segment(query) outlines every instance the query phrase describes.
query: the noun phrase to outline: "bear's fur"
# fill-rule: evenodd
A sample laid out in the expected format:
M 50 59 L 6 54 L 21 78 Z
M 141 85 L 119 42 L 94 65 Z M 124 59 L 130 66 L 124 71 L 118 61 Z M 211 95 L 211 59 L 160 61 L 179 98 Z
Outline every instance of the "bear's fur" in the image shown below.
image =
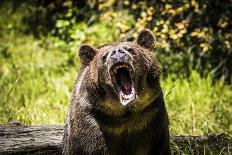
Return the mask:
M 81 71 L 80 71 L 73 90 L 71 102 L 69 106 L 64 135 L 63 154 L 68 155 L 82 155 L 95 154 L 119 155 L 123 154 L 128 155 L 135 155 L 139 154 L 143 155 L 170 154 L 169 141 L 168 117 L 159 80 L 161 69 L 160 65 L 156 59 L 152 56 L 151 50 L 153 46 L 155 38 L 152 32 L 148 30 L 143 30 L 139 35 L 135 42 L 122 42 L 110 44 L 95 49 L 88 45 L 81 46 L 78 55 L 82 64 Z

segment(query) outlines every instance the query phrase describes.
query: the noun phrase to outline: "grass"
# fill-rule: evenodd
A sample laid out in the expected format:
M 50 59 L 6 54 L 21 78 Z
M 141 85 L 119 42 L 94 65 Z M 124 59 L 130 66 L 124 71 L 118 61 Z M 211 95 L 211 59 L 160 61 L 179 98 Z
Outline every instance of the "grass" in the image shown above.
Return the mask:
M 66 116 L 67 105 L 68 105 L 73 84 L 79 67 L 79 63 L 76 59 L 76 44 L 65 45 L 62 41 L 54 41 L 52 37 L 36 39 L 30 34 L 26 34 L 19 32 L 24 26 L 19 22 L 23 15 L 23 7 L 13 14 L 6 8 L 0 8 L 1 20 L 0 27 L 2 31 L 0 33 L 0 85 L 1 89 L 0 94 L 0 123 L 3 124 L 15 120 L 27 124 L 63 124 Z M 170 75 L 166 78 L 161 80 L 162 87 L 165 95 L 165 99 L 170 119 L 170 129 L 172 134 L 198 134 L 212 132 L 227 132 L 232 134 L 232 126 L 230 121 L 232 120 L 232 89 L 231 85 L 225 85 L 222 79 L 214 83 L 212 81 L 212 74 L 202 78 L 197 72 L 192 71 L 190 78 L 177 78 L 173 75 Z M 102 39 L 107 42 L 105 34 L 113 28 L 108 25 L 100 22 L 90 27 L 81 26 L 85 31 L 90 30 L 87 34 L 90 40 L 95 42 L 91 44 L 99 44 L 96 42 Z M 112 41 L 117 36 L 112 35 Z
M 15 120 L 28 124 L 47 124 L 62 123 L 64 120 L 66 108 L 70 94 L 71 89 L 76 73 L 75 67 L 68 67 L 71 66 L 79 66 L 71 63 L 70 62 L 68 55 L 50 47 L 48 48 L 41 47 L 40 41 L 31 39 L 33 37 L 21 36 L 20 39 L 15 39 L 13 44 L 8 45 L 3 43 L 7 48 L 7 52 L 11 55 L 7 58 L 1 55 L 1 60 L 0 67 L 1 73 L 0 80 L 1 92 L 0 96 L 2 99 L 0 105 L 0 122 L 4 123 Z
M 184 134 L 199 134 L 211 132 L 221 132 L 226 131 L 232 133 L 232 126 L 230 122 L 232 119 L 232 108 L 231 110 L 232 102 L 232 86 L 224 85 L 223 78 L 215 83 L 212 82 L 212 75 L 208 75 L 207 77 L 201 77 L 197 72 L 193 71 L 192 72 L 189 78 L 177 79 L 173 80 L 172 75 L 162 81 L 162 86 L 164 90 L 165 94 L 165 98 L 170 119 L 170 129 L 172 133 L 177 134 L 181 133 Z

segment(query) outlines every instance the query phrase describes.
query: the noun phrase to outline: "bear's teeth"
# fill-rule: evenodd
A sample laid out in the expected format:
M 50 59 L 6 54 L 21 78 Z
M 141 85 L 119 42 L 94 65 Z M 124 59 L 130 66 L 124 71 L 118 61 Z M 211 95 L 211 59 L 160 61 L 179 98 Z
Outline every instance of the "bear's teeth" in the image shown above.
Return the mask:
M 117 73 L 117 69 L 115 67 L 114 69 L 114 73 Z
M 120 103 L 124 106 L 128 104 L 134 100 L 135 98 L 135 91 L 133 87 L 132 90 L 131 94 L 127 95 L 126 95 L 122 92 L 119 93 L 120 97 Z

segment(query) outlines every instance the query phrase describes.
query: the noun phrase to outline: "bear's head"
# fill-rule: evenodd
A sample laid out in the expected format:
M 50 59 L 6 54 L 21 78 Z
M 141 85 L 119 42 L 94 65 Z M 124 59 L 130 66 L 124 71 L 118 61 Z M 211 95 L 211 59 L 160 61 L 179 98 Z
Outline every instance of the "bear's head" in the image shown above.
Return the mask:
M 161 68 L 157 60 L 153 58 L 151 50 L 154 45 L 155 38 L 152 32 L 145 29 L 139 35 L 135 42 L 123 42 L 115 43 L 103 46 L 96 49 L 88 45 L 84 45 L 80 47 L 78 55 L 82 63 L 82 68 L 88 68 L 88 80 L 90 81 L 88 87 L 91 92 L 91 87 L 95 86 L 99 89 L 105 93 L 104 97 L 98 102 L 96 107 L 110 115 L 122 115 L 129 111 L 139 111 L 145 108 L 151 102 L 160 95 L 161 91 L 159 81 L 159 77 Z M 89 94 L 92 95 L 97 95 L 95 94 Z

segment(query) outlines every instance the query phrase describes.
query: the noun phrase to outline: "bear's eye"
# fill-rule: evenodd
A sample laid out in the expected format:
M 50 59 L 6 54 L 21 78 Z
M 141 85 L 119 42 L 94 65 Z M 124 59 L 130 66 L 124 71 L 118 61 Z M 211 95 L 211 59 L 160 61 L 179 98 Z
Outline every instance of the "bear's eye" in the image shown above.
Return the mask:
M 108 54 L 107 52 L 102 58 L 102 61 L 105 62 Z
M 127 50 L 130 54 L 135 55 L 135 53 L 134 49 L 130 48 L 127 49 Z
M 126 47 L 122 47 L 130 53 L 130 54 L 135 55 L 135 52 L 133 48 L 129 47 L 128 47 L 124 46 Z

